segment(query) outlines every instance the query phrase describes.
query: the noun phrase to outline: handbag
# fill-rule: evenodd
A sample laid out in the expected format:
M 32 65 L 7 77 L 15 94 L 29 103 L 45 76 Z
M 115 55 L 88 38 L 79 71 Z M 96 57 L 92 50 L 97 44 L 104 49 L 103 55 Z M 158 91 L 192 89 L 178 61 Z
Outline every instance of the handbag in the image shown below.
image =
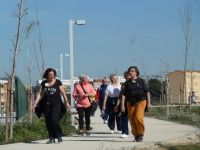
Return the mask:
M 95 96 L 93 97 L 89 97 L 88 95 L 88 98 L 91 104 L 91 112 L 95 112 L 97 109 L 97 104 L 95 100 Z M 85 94 L 87 94 L 87 93 L 81 83 L 80 85 L 82 88 Z

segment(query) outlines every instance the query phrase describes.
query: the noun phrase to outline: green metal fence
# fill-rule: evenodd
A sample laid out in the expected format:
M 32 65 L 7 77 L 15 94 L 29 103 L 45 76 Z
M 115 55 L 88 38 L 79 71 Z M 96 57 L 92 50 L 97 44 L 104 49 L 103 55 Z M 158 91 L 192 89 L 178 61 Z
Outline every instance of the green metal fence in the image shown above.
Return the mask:
M 16 112 L 17 114 L 16 115 L 17 119 L 19 119 L 25 115 L 26 113 L 27 115 L 28 109 L 28 98 L 26 88 L 22 82 L 17 76 L 15 79 L 15 96 Z

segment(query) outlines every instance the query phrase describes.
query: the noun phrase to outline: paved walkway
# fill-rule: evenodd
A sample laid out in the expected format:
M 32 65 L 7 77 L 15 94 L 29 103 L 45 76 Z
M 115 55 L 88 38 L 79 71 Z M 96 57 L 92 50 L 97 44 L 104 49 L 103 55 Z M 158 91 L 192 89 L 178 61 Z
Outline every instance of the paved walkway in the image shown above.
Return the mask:
M 112 150 L 110 149 L 117 150 L 132 150 L 138 147 L 145 146 L 147 147 L 151 145 L 159 142 L 163 142 L 171 140 L 175 140 L 190 134 L 193 134 L 199 132 L 199 129 L 191 126 L 174 123 L 151 118 L 145 118 L 145 122 L 146 130 L 144 140 L 142 143 L 137 143 L 133 142 L 133 138 L 131 134 L 129 137 L 124 139 L 120 138 L 120 134 L 116 133 L 114 135 L 110 134 L 109 127 L 108 129 L 107 124 L 103 124 L 103 122 L 100 117 L 100 113 L 101 112 L 97 111 L 94 117 L 91 117 L 91 125 L 93 129 L 90 136 L 83 135 L 85 136 L 72 135 L 68 137 L 63 137 L 63 142 L 58 144 L 46 144 L 46 140 L 35 141 L 30 143 L 21 143 L 4 145 L 0 145 L 0 150 L 57 150 L 55 149 L 62 150 Z

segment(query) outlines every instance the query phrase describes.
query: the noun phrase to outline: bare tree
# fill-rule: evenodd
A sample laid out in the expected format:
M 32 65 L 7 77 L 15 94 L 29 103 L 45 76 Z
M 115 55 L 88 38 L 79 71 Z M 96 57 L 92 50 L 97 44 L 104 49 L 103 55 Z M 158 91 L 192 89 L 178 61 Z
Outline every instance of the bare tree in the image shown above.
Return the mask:
M 33 20 L 26 28 L 25 26 L 25 37 L 26 45 L 25 43 L 26 51 L 27 64 L 28 72 L 29 83 L 28 90 L 28 107 L 29 121 L 32 121 L 32 98 L 33 100 L 32 95 L 32 80 L 31 76 L 32 64 L 29 53 L 29 38 L 30 34 L 34 27 L 35 23 Z
M 182 15 L 182 23 L 181 23 L 183 31 L 185 47 L 184 49 L 185 49 L 184 66 L 184 102 L 186 102 L 187 97 L 186 80 L 186 76 L 188 61 L 188 55 L 191 43 L 192 36 L 191 35 L 192 16 L 192 7 L 190 3 L 189 4 L 189 0 L 187 4 L 184 8 Z
M 19 48 L 19 42 L 21 31 L 21 25 L 23 16 L 26 14 L 26 10 L 23 9 L 24 0 L 20 0 L 19 4 L 18 5 L 18 10 L 16 14 L 16 16 L 18 19 L 17 30 L 16 37 L 14 45 L 14 53 L 12 65 L 11 78 L 11 87 L 10 104 L 10 137 L 8 138 L 12 139 L 13 137 L 13 109 L 14 93 L 14 84 L 15 80 L 16 68 L 17 59 Z
M 38 53 L 36 47 L 37 47 L 35 43 L 34 42 L 33 46 L 35 57 L 36 62 L 38 71 L 39 71 L 41 77 L 42 79 L 42 75 L 44 71 L 45 67 L 44 52 L 44 40 L 43 40 L 41 31 L 39 19 L 38 14 L 38 10 L 36 5 L 36 23 L 38 30 L 38 40 L 39 38 L 38 43 L 38 45 L 39 53 Z M 39 54 L 40 54 L 41 55 L 37 55 Z M 40 56 L 40 58 L 38 57 Z M 40 60 L 42 61 L 39 61 Z

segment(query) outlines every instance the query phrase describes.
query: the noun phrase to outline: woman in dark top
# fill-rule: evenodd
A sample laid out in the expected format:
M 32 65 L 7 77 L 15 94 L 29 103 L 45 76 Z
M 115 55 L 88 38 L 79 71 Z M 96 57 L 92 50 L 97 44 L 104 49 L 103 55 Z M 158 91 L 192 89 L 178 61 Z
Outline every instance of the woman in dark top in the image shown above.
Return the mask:
M 146 83 L 145 83 L 144 79 L 140 78 L 139 75 L 139 71 L 137 67 L 136 66 L 132 66 L 130 67 L 129 67 L 128 71 L 130 75 L 130 79 L 125 82 L 124 87 L 122 93 L 122 102 L 123 104 L 125 100 L 127 104 L 127 107 L 128 115 L 130 122 L 131 126 L 133 135 L 135 136 L 135 141 L 137 142 L 141 142 L 143 139 L 145 127 L 144 128 L 144 123 L 143 118 L 144 120 L 144 114 L 145 108 L 148 108 L 150 103 L 149 100 L 149 94 Z M 125 112 L 125 106 L 122 106 L 122 112 Z
M 48 139 L 47 144 L 55 143 L 55 138 L 58 138 L 58 143 L 63 141 L 62 140 L 61 135 L 62 137 L 62 131 L 59 125 L 60 115 L 61 114 L 62 102 L 61 95 L 62 95 L 64 99 L 64 103 L 66 107 L 66 108 L 70 108 L 70 105 L 67 99 L 67 97 L 64 89 L 62 85 L 61 81 L 56 79 L 56 72 L 54 69 L 50 68 L 48 68 L 45 72 L 43 76 L 46 80 L 44 80 L 41 84 L 41 86 L 38 94 L 36 98 L 35 102 L 33 106 L 33 111 L 35 111 L 35 109 L 41 98 L 42 96 L 43 106 L 43 112 L 45 117 L 46 127 L 48 131 L 49 137 L 49 141 Z

